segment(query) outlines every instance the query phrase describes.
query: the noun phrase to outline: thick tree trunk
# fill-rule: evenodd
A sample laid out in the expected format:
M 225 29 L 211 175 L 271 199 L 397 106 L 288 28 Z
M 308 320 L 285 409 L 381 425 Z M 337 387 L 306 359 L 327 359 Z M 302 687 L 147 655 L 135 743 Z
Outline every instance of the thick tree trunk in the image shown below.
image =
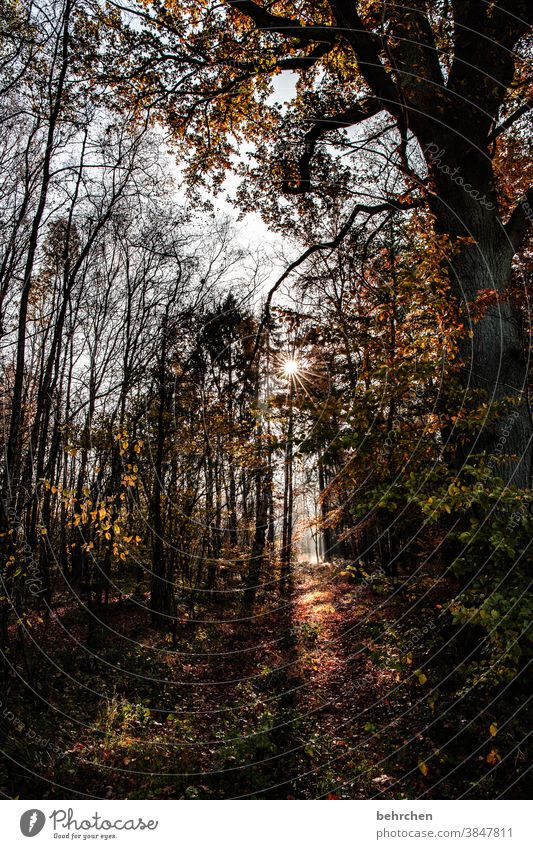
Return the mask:
M 528 487 L 531 481 L 532 418 L 528 396 L 528 368 L 518 318 L 508 300 L 489 306 L 482 317 L 471 325 L 471 330 L 461 342 L 461 353 L 464 364 L 461 375 L 465 392 L 479 393 L 479 397 L 487 402 L 486 415 L 469 442 L 458 450 L 458 459 L 465 463 L 470 455 L 483 453 L 494 470 L 507 483 L 523 488 Z M 462 258 L 455 264 L 462 273 L 459 281 L 464 285 L 477 285 L 477 289 L 494 288 L 503 292 L 503 287 L 497 284 L 494 276 L 487 287 L 489 275 L 481 262 L 470 264 L 465 270 Z
M 483 454 L 493 469 L 506 483 L 522 488 L 530 486 L 531 476 L 533 423 L 528 395 L 528 364 L 519 318 L 508 296 L 514 248 L 499 217 L 491 187 L 491 175 L 482 174 L 479 181 L 471 180 L 477 189 L 457 184 L 441 173 L 443 165 L 440 161 L 435 180 L 439 194 L 433 205 L 439 230 L 453 237 L 467 237 L 473 240 L 452 257 L 449 264 L 452 292 L 463 306 L 465 331 L 460 343 L 460 353 L 463 364 L 461 376 L 467 410 L 477 400 L 487 404 L 486 415 L 473 434 L 457 448 L 456 459 L 461 466 L 470 456 Z M 472 305 L 483 290 L 491 290 L 497 294 L 497 300 L 481 311 L 481 315 L 472 315 Z

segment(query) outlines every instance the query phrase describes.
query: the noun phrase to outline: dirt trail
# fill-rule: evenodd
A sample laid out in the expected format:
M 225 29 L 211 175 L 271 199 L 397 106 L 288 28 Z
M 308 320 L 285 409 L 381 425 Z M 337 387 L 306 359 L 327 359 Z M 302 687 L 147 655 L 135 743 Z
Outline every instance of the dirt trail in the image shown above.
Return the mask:
M 379 605 L 369 586 L 352 584 L 341 575 L 335 575 L 329 563 L 303 567 L 298 576 L 294 612 L 296 626 L 301 635 L 301 658 L 310 678 L 310 684 L 302 698 L 302 709 L 314 712 L 321 734 L 330 736 L 335 750 L 346 750 L 346 757 L 339 757 L 349 763 L 349 751 L 368 735 L 368 723 L 375 724 L 390 714 L 386 694 L 397 684 L 396 671 L 377 662 L 372 656 L 377 654 L 369 632 L 369 626 L 378 631 L 387 628 L 387 605 Z

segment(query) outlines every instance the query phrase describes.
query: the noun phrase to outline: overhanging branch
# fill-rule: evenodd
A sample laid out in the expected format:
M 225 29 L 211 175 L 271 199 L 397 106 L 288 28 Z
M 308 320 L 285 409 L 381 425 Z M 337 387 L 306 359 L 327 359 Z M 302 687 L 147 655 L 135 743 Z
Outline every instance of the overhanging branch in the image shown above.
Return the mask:
M 360 104 L 334 116 L 321 118 L 314 123 L 304 138 L 305 151 L 298 163 L 299 177 L 296 186 L 289 176 L 283 178 L 282 189 L 286 194 L 302 194 L 310 190 L 311 186 L 310 179 L 310 165 L 316 149 L 316 144 L 320 137 L 329 131 L 346 128 L 355 125 L 380 112 L 382 108 L 380 102 L 373 97 Z
M 252 0 L 227 0 L 229 6 L 243 13 L 253 21 L 258 30 L 275 32 L 288 37 L 296 38 L 302 41 L 323 42 L 332 44 L 336 39 L 335 31 L 330 26 L 312 25 L 304 25 L 293 19 L 272 14 Z
M 291 263 L 270 289 L 266 298 L 263 310 L 263 315 L 259 325 L 253 350 L 249 363 L 253 363 L 261 345 L 263 333 L 271 317 L 271 307 L 274 296 L 288 277 L 312 255 L 322 250 L 335 250 L 342 242 L 350 230 L 358 214 L 362 212 L 373 215 L 383 212 L 413 209 L 421 205 L 421 201 L 407 201 L 389 200 L 376 205 L 359 204 L 355 206 L 345 222 L 333 240 L 315 243 L 305 250 L 296 260 Z

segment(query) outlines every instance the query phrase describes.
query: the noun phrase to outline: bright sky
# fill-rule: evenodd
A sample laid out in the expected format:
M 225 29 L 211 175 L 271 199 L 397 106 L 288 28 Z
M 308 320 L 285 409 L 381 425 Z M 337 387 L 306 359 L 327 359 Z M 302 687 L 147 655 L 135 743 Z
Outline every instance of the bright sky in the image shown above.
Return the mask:
M 247 213 L 241 221 L 236 222 L 239 242 L 245 247 L 252 249 L 265 248 L 267 253 L 272 259 L 272 268 L 266 279 L 264 286 L 266 292 L 273 285 L 286 268 L 287 261 L 282 259 L 282 246 L 286 248 L 280 235 L 271 231 L 262 219 L 260 213 Z M 274 91 L 268 102 L 283 104 L 289 102 L 294 96 L 297 76 L 291 72 L 282 72 L 275 78 L 273 83 Z M 224 192 L 215 199 L 215 208 L 223 213 L 229 214 L 233 218 L 237 217 L 235 208 L 231 203 L 231 199 L 235 194 L 240 180 L 233 174 L 229 174 L 224 184 Z M 294 252 L 284 250 L 285 254 Z
M 280 240 L 277 234 L 273 234 L 265 224 L 258 213 L 248 213 L 238 225 L 242 232 L 243 244 L 258 245 Z M 269 99 L 270 103 L 278 103 L 283 104 L 289 102 L 294 97 L 297 75 L 289 71 L 283 71 L 274 80 L 274 91 Z M 235 216 L 235 209 L 227 199 L 234 195 L 239 183 L 234 174 L 229 174 L 224 184 L 224 191 L 221 195 L 214 199 L 215 207 L 222 212 Z
M 240 180 L 232 173 L 228 173 L 222 192 L 215 197 L 209 194 L 209 199 L 213 204 L 215 210 L 223 215 L 228 215 L 235 223 L 238 243 L 244 248 L 249 248 L 252 252 L 259 248 L 265 248 L 266 256 L 271 257 L 272 268 L 266 277 L 264 285 L 265 292 L 273 284 L 286 268 L 287 262 L 281 256 L 281 247 L 287 247 L 280 235 L 271 231 L 262 219 L 259 213 L 247 213 L 242 220 L 237 221 L 238 209 L 230 201 L 235 195 Z M 291 72 L 282 72 L 274 80 L 274 90 L 268 102 L 283 104 L 291 100 L 294 95 L 297 76 Z M 178 187 L 180 183 L 180 166 L 171 158 L 171 166 L 177 178 Z M 292 259 L 296 254 L 295 250 L 291 251 L 289 245 L 289 251 L 285 251 Z

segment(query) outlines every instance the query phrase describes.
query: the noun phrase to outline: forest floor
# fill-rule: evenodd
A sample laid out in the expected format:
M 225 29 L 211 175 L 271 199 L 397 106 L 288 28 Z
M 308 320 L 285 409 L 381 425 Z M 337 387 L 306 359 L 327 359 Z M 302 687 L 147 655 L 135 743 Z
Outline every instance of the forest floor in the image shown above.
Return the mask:
M 123 597 L 112 600 L 103 624 L 89 630 L 87 617 L 67 603 L 18 627 L 27 631 L 12 659 L 13 669 L 0 709 L 5 756 L 0 767 L 0 788 L 6 796 L 25 798 L 459 798 L 493 798 L 503 792 L 512 799 L 524 795 L 525 754 L 514 742 L 527 736 L 520 683 L 489 690 L 465 674 L 472 634 L 457 635 L 446 609 L 457 588 L 436 567 L 398 583 L 377 574 L 357 580 L 341 567 L 328 564 L 297 564 L 291 599 L 281 601 L 274 586 L 259 599 L 251 620 L 239 605 L 240 593 L 228 594 L 218 608 L 197 606 L 193 623 L 186 621 L 185 610 L 175 641 L 150 627 L 141 599 Z

